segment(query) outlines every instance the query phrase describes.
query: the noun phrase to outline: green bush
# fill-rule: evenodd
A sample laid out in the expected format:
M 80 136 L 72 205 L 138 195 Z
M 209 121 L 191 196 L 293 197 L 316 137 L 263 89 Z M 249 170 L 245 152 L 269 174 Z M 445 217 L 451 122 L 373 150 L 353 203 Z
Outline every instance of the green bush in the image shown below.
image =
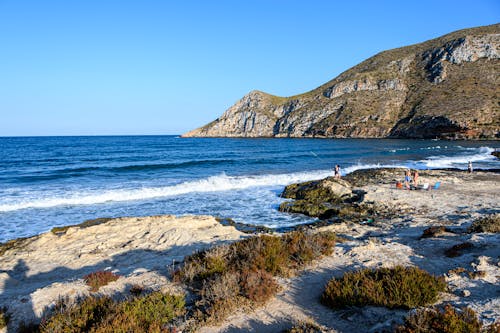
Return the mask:
M 89 297 L 75 304 L 71 304 L 67 302 L 61 302 L 55 307 L 54 312 L 48 319 L 44 319 L 40 325 L 40 332 L 94 332 L 98 333 L 111 332 L 165 332 L 167 326 L 175 318 L 183 314 L 185 302 L 184 297 L 155 292 L 148 295 L 119 302 L 115 301 L 108 297 Z
M 177 296 L 155 292 L 146 296 L 119 303 L 115 314 L 109 318 L 106 325 L 101 325 L 95 332 L 155 332 L 165 332 L 164 328 L 175 318 L 183 314 L 184 312 L 185 301 L 183 296 Z
M 114 303 L 112 299 L 108 297 L 90 297 L 83 300 L 79 304 L 74 304 L 64 301 L 59 302 L 54 309 L 54 314 L 40 324 L 40 332 L 83 332 L 88 332 L 93 328 L 97 327 L 101 323 L 114 311 Z
M 84 280 L 87 285 L 91 287 L 90 291 L 94 292 L 98 291 L 100 287 L 104 286 L 111 282 L 116 281 L 119 277 L 119 275 L 112 273 L 114 272 L 106 271 L 97 271 L 84 276 Z
M 457 309 L 447 304 L 444 308 L 429 308 L 419 309 L 410 315 L 406 317 L 404 325 L 396 328 L 395 333 L 482 333 L 498 333 L 500 330 L 500 325 L 494 324 L 488 327 L 484 327 L 474 311 L 468 308 L 461 309 Z
M 446 289 L 446 284 L 442 277 L 435 277 L 424 271 L 415 267 L 407 267 L 397 266 L 393 268 L 366 269 L 358 271 L 345 273 L 341 278 L 335 278 L 329 281 L 323 294 L 321 299 L 322 303 L 333 308 L 341 308 L 349 306 L 363 306 L 367 305 L 380 306 L 391 308 L 410 308 L 434 303 L 437 299 L 438 293 Z

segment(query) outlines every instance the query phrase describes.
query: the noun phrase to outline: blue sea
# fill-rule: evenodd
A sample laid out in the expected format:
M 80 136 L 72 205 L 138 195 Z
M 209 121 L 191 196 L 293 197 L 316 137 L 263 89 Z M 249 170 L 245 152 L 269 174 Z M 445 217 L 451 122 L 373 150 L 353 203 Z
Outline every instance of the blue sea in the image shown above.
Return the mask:
M 313 221 L 306 217 L 281 213 L 276 210 L 282 200 L 279 196 L 285 185 L 296 182 L 318 179 L 331 175 L 334 164 L 341 164 L 343 174 L 362 168 L 400 166 L 422 169 L 433 168 L 465 168 L 470 160 L 475 168 L 500 169 L 500 162 L 491 155 L 492 150 L 500 148 L 500 141 L 490 141 L 375 140 L 363 139 L 261 139 L 183 138 L 176 136 L 105 136 L 101 137 L 0 137 L 0 242 L 19 237 L 31 236 L 49 230 L 53 227 L 80 223 L 85 220 L 104 217 L 139 216 L 166 214 L 182 215 L 189 214 L 206 214 L 232 218 L 238 222 L 275 227 L 285 227 Z

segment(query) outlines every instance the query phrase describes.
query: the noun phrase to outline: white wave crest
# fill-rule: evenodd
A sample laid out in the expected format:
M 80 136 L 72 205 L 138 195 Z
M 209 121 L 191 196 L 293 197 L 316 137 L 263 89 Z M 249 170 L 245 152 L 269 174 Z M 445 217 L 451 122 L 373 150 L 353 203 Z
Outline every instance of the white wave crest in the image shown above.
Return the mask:
M 283 174 L 276 174 L 237 176 L 230 176 L 223 174 L 193 181 L 189 181 L 174 185 L 159 187 L 131 188 L 116 189 L 98 192 L 83 191 L 66 194 L 55 195 L 43 198 L 32 198 L 0 203 L 0 212 L 7 212 L 30 208 L 49 208 L 59 206 L 71 206 L 100 204 L 110 202 L 117 202 L 152 199 L 182 195 L 193 193 L 216 192 L 239 190 L 254 187 L 283 186 L 293 183 L 325 178 L 333 175 L 333 170 L 321 170 Z M 407 161 L 407 164 L 358 164 L 344 168 L 340 171 L 345 175 L 359 169 L 378 168 L 438 168 L 455 166 L 463 162 L 465 168 L 468 161 L 482 161 L 495 159 L 491 154 L 494 149 L 487 147 L 476 148 L 477 154 L 453 157 L 433 157 L 416 163 Z
M 471 153 L 455 156 L 432 156 L 425 160 L 422 160 L 419 162 L 429 168 L 445 168 L 452 167 L 463 168 L 463 169 L 467 168 L 468 162 L 491 161 L 497 159 L 491 154 L 495 149 L 488 147 L 480 147 L 478 148 L 466 148 L 466 150 Z
M 250 176 L 229 176 L 222 174 L 198 180 L 185 182 L 176 185 L 160 187 L 154 187 L 134 189 L 120 189 L 110 190 L 99 193 L 80 192 L 71 194 L 70 196 L 57 196 L 32 200 L 25 200 L 12 203 L 0 204 L 0 212 L 4 212 L 29 208 L 47 208 L 64 205 L 89 205 L 110 202 L 116 202 L 149 199 L 181 195 L 192 193 L 213 192 L 236 190 L 244 189 L 253 187 L 286 185 L 291 183 L 323 178 L 332 175 L 332 170 L 318 170 L 320 171 L 289 173 L 291 174 L 273 174 Z
M 403 148 L 399 148 L 387 150 L 390 152 L 394 153 L 398 151 L 406 151 L 410 150 L 410 147 L 407 147 Z

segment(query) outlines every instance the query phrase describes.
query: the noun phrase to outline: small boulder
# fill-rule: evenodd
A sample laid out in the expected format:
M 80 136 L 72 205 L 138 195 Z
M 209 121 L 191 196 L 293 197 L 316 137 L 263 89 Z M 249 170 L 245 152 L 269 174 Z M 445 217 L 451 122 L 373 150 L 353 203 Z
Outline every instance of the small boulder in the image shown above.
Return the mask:
M 352 188 L 350 184 L 346 181 L 341 179 L 327 178 L 321 183 L 321 186 L 329 190 L 329 192 L 333 195 L 341 198 L 350 197 L 352 194 Z

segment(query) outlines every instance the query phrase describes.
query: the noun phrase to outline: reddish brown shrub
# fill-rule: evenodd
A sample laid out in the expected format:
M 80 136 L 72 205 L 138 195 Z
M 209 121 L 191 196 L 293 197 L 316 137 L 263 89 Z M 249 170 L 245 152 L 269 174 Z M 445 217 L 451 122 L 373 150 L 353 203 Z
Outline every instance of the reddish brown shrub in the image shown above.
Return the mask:
M 263 303 L 273 296 L 278 291 L 278 285 L 272 275 L 264 270 L 246 270 L 242 272 L 240 285 L 244 296 L 251 300 L 259 303 Z
M 113 281 L 116 281 L 120 276 L 112 272 L 108 271 L 97 271 L 84 276 L 84 279 L 85 283 L 91 287 L 90 291 L 94 292 L 98 291 L 100 287 L 104 286 Z

